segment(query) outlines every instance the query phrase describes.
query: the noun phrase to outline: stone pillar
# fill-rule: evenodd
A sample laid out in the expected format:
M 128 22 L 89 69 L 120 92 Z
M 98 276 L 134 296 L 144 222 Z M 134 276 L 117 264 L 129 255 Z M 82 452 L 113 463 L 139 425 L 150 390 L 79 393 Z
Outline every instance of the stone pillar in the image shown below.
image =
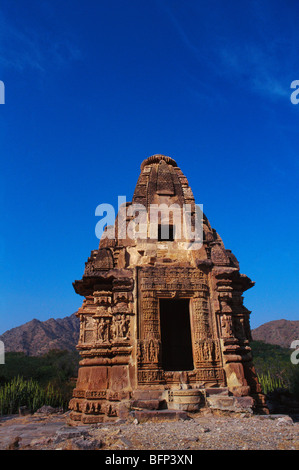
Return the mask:
M 142 291 L 142 294 L 140 302 L 139 321 L 139 336 L 137 348 L 138 374 L 138 382 L 141 386 L 142 384 L 153 385 L 158 384 L 164 381 L 163 372 L 161 369 L 161 347 L 160 330 L 159 307 L 159 302 L 154 291 L 149 290 L 147 291 Z
M 79 342 L 77 347 L 82 358 L 79 369 L 77 383 L 73 393 L 73 398 L 70 403 L 71 412 L 71 419 L 89 423 L 102 422 L 109 418 L 125 415 L 128 411 L 126 404 L 130 398 L 132 390 L 130 368 L 132 348 L 132 329 L 133 305 L 132 286 L 120 285 L 116 283 L 108 290 L 95 290 L 92 296 L 88 296 L 83 303 L 77 314 L 80 318 L 80 333 Z

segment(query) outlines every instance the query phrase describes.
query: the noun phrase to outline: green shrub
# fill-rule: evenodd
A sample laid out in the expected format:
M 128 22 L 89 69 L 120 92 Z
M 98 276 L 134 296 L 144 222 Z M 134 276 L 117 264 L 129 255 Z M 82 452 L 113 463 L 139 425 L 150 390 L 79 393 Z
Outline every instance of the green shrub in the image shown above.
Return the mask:
M 299 399 L 299 365 L 292 364 L 290 356 L 291 356 L 291 350 L 277 345 L 269 344 L 259 341 L 253 341 L 250 346 L 251 346 L 253 357 L 253 361 L 263 393 L 267 394 L 279 389 L 283 389 L 289 392 L 297 399 Z
M 274 375 L 271 375 L 269 370 L 267 374 L 263 374 L 259 375 L 258 373 L 258 379 L 260 384 L 262 388 L 262 393 L 267 394 L 274 391 L 275 390 L 280 389 L 287 388 L 286 385 L 281 378 Z
M 42 385 L 46 385 L 54 380 L 58 381 L 62 384 L 69 380 L 71 377 L 75 377 L 77 374 L 79 359 L 79 355 L 77 351 L 69 351 L 53 350 L 41 356 L 28 356 L 21 352 L 7 352 L 5 355 L 5 364 L 0 365 L 0 385 L 8 382 L 19 375 L 20 375 L 25 379 L 33 379 Z
M 43 405 L 49 405 L 55 407 L 63 407 L 66 411 L 76 381 L 72 380 L 77 376 L 79 361 L 79 355 L 77 351 L 69 351 L 53 350 L 41 356 L 28 356 L 21 352 L 8 352 L 5 356 L 5 364 L 0 365 L 0 414 L 12 414 L 17 413 L 20 406 L 26 406 L 33 412 Z
M 9 382 L 0 387 L 0 415 L 16 414 L 21 406 L 26 406 L 32 413 L 36 411 L 45 404 L 53 407 L 60 407 L 64 409 L 67 407 L 67 403 L 60 391 L 54 389 L 53 385 L 49 384 L 45 387 L 42 386 L 32 379 L 26 380 L 22 377 L 19 376 L 14 378 Z

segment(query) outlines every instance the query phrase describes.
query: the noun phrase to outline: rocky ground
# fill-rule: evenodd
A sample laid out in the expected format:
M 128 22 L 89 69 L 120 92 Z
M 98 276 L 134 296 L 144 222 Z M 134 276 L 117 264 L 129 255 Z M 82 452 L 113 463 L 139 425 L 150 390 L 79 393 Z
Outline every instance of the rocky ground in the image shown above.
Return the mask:
M 242 416 L 216 416 L 209 413 L 192 414 L 189 419 L 163 422 L 152 421 L 140 422 L 133 418 L 112 423 L 72 426 L 68 425 L 68 413 L 52 413 L 43 412 L 25 416 L 9 416 L 0 418 L 0 449 L 4 450 L 111 450 L 115 452 L 123 450 L 171 450 L 175 451 L 204 450 L 299 450 L 299 417 L 286 415 Z

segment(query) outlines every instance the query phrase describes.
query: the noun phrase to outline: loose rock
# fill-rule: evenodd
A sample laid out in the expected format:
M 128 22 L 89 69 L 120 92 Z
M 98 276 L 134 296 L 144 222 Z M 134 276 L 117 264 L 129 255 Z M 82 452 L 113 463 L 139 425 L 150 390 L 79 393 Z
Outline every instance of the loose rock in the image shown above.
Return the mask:
M 176 451 L 195 450 L 299 450 L 299 417 L 284 415 L 274 415 L 239 417 L 233 415 L 217 416 L 212 414 L 208 415 L 199 413 L 190 415 L 191 419 L 187 420 L 167 421 L 160 422 L 156 421 L 139 422 L 137 427 L 131 419 L 120 423 L 106 423 L 94 425 L 74 426 L 66 426 L 66 416 L 54 414 L 37 416 L 15 417 L 0 418 L 0 449 L 12 449 L 53 450 L 62 449 L 85 450 L 138 450 L 172 450 Z

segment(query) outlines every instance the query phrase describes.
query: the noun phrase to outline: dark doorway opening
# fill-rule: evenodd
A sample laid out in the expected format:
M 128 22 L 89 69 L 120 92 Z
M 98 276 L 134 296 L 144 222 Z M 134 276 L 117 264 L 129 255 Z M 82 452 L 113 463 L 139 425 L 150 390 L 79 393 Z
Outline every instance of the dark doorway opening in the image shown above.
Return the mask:
M 190 324 L 189 303 L 189 299 L 160 299 L 160 320 L 161 330 L 162 352 L 162 365 L 164 370 L 172 371 L 194 370 L 193 360 L 191 334 Z

